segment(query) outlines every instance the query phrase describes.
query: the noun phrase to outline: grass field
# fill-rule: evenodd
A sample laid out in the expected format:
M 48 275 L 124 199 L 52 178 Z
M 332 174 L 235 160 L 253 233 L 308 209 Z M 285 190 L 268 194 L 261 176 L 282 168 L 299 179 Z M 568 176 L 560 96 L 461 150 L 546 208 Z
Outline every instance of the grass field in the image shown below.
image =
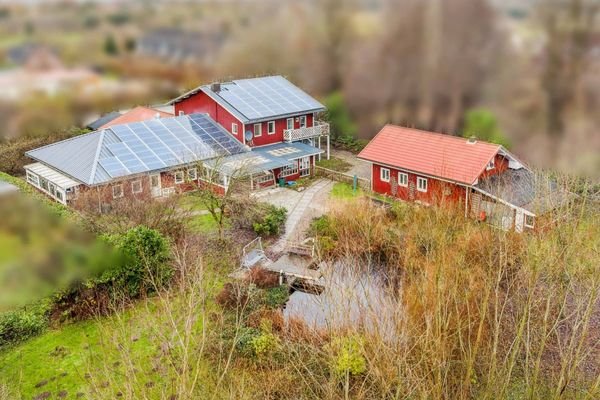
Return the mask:
M 358 187 L 355 191 L 351 185 L 346 183 L 340 182 L 336 182 L 332 189 L 331 196 L 336 199 L 340 199 L 347 200 L 351 199 L 358 198 L 364 195 L 364 191 Z

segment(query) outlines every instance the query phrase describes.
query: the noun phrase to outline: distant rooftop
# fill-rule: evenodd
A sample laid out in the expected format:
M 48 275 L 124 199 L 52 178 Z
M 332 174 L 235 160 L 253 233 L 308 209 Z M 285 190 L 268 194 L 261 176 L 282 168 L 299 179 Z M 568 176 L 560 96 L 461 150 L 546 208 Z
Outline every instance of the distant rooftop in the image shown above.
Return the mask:
M 243 123 L 251 123 L 300 114 L 325 111 L 325 106 L 280 75 L 264 77 L 236 80 L 217 84 L 200 86 L 171 101 L 170 104 L 175 104 L 201 91 L 205 93 L 231 113 Z

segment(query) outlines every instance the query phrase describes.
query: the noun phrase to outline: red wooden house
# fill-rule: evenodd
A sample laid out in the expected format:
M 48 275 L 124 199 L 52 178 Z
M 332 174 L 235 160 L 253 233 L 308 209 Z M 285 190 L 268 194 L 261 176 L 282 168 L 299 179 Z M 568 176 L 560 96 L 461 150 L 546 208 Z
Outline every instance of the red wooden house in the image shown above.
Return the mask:
M 264 77 L 236 80 L 200 86 L 171 101 L 177 115 L 196 113 L 207 113 L 242 143 L 252 147 L 257 147 L 286 142 L 301 142 L 326 151 L 327 158 L 329 158 L 329 124 L 317 120 L 318 114 L 326 110 L 323 105 L 281 76 Z
M 553 182 L 540 179 L 513 155 L 500 145 L 485 142 L 391 125 L 386 125 L 360 153 L 358 157 L 371 163 L 371 183 L 373 191 L 407 201 L 413 201 L 425 204 L 459 204 L 465 209 L 465 213 L 507 229 L 513 228 L 518 231 L 534 228 L 534 218 L 564 200 Z

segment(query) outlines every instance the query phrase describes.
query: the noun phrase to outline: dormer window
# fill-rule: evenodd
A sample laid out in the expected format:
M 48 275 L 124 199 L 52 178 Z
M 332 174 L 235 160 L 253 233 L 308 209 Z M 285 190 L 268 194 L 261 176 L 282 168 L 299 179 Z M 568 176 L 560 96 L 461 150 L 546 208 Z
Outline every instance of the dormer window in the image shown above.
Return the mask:
M 487 170 L 491 170 L 495 168 L 495 158 L 492 158 L 488 163 L 486 169 Z

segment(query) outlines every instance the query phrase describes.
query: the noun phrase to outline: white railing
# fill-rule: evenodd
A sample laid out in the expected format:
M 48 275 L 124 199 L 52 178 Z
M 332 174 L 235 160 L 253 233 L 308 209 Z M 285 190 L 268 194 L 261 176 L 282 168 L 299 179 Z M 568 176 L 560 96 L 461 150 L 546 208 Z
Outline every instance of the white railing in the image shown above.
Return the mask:
M 328 136 L 330 131 L 328 123 L 318 122 L 316 126 L 310 127 L 305 127 L 297 129 L 290 129 L 284 130 L 284 140 L 288 142 L 292 142 L 305 139 L 308 139 L 320 136 Z

